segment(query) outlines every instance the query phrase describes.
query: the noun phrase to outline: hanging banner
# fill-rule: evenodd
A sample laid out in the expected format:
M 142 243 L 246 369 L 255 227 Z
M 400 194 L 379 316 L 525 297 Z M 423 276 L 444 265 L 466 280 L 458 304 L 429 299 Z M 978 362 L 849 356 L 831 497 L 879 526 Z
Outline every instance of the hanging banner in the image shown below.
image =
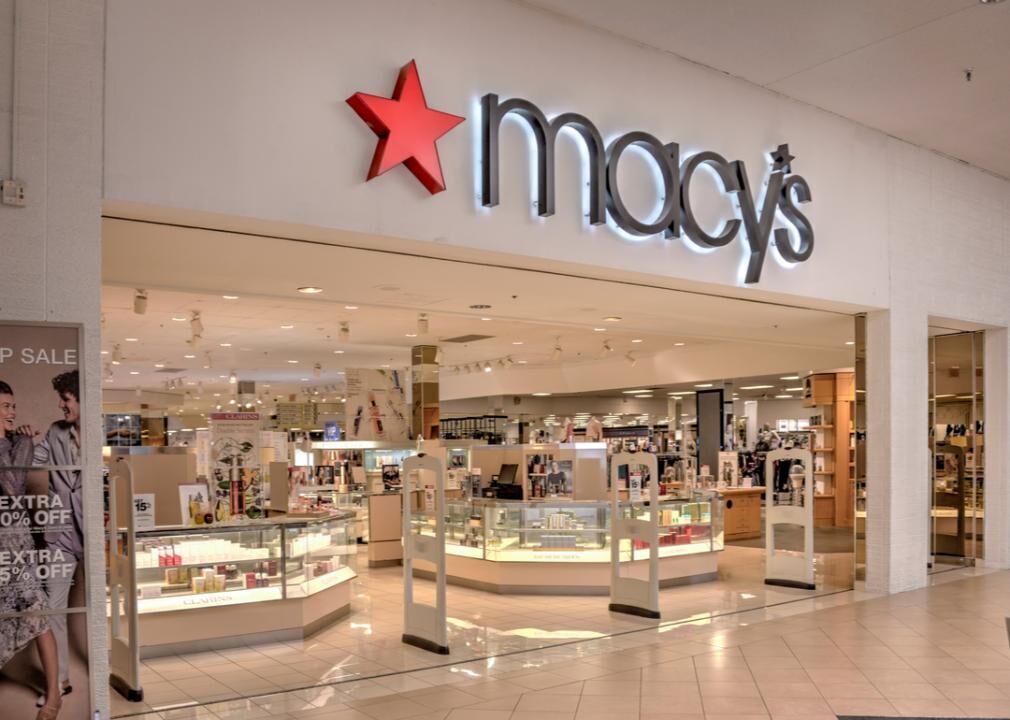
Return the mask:
M 264 496 L 259 447 L 261 422 L 259 413 L 216 413 L 210 415 L 210 492 L 213 497 L 213 518 L 216 522 L 243 517 L 250 518 L 264 517 Z
M 406 441 L 411 439 L 407 397 L 403 379 L 406 371 L 401 370 L 347 369 L 346 374 L 347 396 L 346 404 L 345 433 L 347 440 L 398 441 Z
M 0 702 L 4 717 L 35 717 L 39 682 L 89 687 L 85 607 L 83 483 L 82 386 L 79 363 L 81 344 L 81 327 L 53 324 L 0 323 Z M 90 717 L 88 692 L 64 697 L 60 719 L 81 720 Z M 53 662 L 47 664 L 52 677 L 47 677 L 39 660 L 40 654 Z

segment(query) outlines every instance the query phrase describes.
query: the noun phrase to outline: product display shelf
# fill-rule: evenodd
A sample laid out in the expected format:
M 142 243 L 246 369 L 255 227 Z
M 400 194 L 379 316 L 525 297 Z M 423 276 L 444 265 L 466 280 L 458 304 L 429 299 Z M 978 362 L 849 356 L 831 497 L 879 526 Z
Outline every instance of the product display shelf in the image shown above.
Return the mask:
M 136 532 L 136 589 L 145 657 L 196 648 L 225 647 L 259 638 L 303 637 L 350 610 L 350 580 L 356 576 L 348 561 L 356 551 L 352 512 L 334 512 L 312 517 L 288 517 L 189 527 L 164 527 Z M 228 616 L 216 614 L 226 607 Z
M 603 501 L 517 501 L 482 499 L 446 503 L 446 561 L 450 582 L 502 593 L 601 594 L 609 587 L 611 556 L 611 504 Z M 687 498 L 665 498 L 659 502 L 661 582 L 665 585 L 715 578 L 718 554 L 724 547 L 722 499 L 714 493 L 698 492 Z M 620 559 L 631 564 L 633 574 L 643 571 L 647 552 L 628 543 L 621 546 Z M 414 532 L 434 535 L 434 518 L 418 517 L 413 520 Z M 622 503 L 619 511 L 647 517 L 650 508 Z M 423 576 L 429 571 L 422 562 L 417 572 Z

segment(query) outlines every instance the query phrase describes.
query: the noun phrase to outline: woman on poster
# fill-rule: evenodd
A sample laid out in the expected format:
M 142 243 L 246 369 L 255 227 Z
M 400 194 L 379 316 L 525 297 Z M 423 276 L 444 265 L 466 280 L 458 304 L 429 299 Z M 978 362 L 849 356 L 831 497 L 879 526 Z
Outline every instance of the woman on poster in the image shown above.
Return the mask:
M 40 658 L 46 682 L 47 700 L 36 716 L 37 720 L 56 720 L 62 706 L 56 641 L 44 612 L 48 609 L 46 598 L 34 561 L 0 568 L 9 572 L 11 577 L 0 582 L 0 668 L 4 667 L 14 656 L 34 641 Z M 28 514 L 21 508 L 27 489 L 27 477 L 34 450 L 32 437 L 15 432 L 16 408 L 13 390 L 7 383 L 0 381 L 0 503 L 10 508 L 7 522 L 0 529 L 0 555 L 34 558 L 35 548 L 30 526 L 19 521 Z

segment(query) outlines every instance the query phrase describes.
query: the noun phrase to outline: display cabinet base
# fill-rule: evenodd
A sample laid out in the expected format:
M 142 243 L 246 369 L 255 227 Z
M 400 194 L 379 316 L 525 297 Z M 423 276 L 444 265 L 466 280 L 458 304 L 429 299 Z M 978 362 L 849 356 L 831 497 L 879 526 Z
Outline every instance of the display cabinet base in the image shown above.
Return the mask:
M 351 581 L 356 575 L 348 570 L 346 579 L 306 597 L 268 600 L 226 605 L 193 607 L 182 605 L 177 609 L 139 614 L 141 646 L 140 653 L 143 659 L 178 654 L 225 649 L 258 644 L 301 640 L 323 630 L 351 612 Z
M 139 703 L 143 702 L 144 697 L 143 688 L 137 689 L 130 686 L 124 679 L 119 676 L 114 674 L 110 674 L 109 679 L 109 683 L 111 687 L 129 702 Z
M 447 583 L 504 595 L 515 594 L 587 596 L 606 596 L 610 594 L 611 563 L 569 561 L 547 562 L 517 562 L 495 561 L 451 555 L 446 553 L 446 573 Z M 713 581 L 718 578 L 718 551 L 660 558 L 660 587 L 665 588 Z M 434 567 L 425 561 L 414 560 L 414 577 L 434 579 Z M 648 561 L 642 560 L 627 564 L 629 576 L 647 578 Z
M 617 603 L 611 603 L 608 607 L 609 611 L 653 619 L 661 619 L 660 612 L 647 609 L 635 606 Z
M 441 645 L 431 640 L 414 635 L 408 634 L 402 634 L 402 642 L 436 654 L 445 655 L 449 655 L 449 647 Z
M 401 559 L 388 559 L 384 560 L 368 560 L 368 567 L 373 569 L 376 568 L 382 568 L 386 567 L 399 566 L 403 564 Z
M 764 584 L 768 585 L 810 590 L 816 590 L 816 586 L 815 584 L 785 579 L 774 579 L 766 578 Z

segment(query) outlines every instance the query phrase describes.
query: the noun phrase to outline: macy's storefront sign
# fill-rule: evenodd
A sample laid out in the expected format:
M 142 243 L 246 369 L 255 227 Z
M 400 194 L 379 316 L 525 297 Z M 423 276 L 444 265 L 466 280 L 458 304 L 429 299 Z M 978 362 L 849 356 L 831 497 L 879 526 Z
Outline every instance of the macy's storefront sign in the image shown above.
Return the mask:
M 479 190 L 482 204 L 487 208 L 499 205 L 499 132 L 503 120 L 512 113 L 527 124 L 535 140 L 537 213 L 544 218 L 555 214 L 555 146 L 558 133 L 567 128 L 577 133 L 586 148 L 589 164 L 589 223 L 596 225 L 606 224 L 608 216 L 619 229 L 636 236 L 683 237 L 701 249 L 722 248 L 740 237 L 748 249 L 744 283 L 758 283 L 768 251 L 772 248 L 787 265 L 806 261 L 814 251 L 814 228 L 799 206 L 812 200 L 807 180 L 792 172 L 792 156 L 786 143 L 771 151 L 764 195 L 758 200 L 743 160 L 728 160 L 714 151 L 706 151 L 683 157 L 678 142 L 665 142 L 644 131 L 627 132 L 606 145 L 598 128 L 586 116 L 566 112 L 549 119 L 534 103 L 520 98 L 501 99 L 491 92 L 481 98 L 481 168 Z M 433 195 L 446 188 L 436 142 L 466 118 L 428 108 L 413 60 L 402 68 L 391 98 L 357 92 L 346 101 L 379 138 L 367 177 L 368 181 L 403 163 Z M 647 219 L 636 217 L 623 202 L 617 168 L 624 153 L 633 148 L 643 151 L 658 170 L 660 209 Z M 691 185 L 699 169 L 713 171 L 724 193 L 735 196 L 738 216 L 726 220 L 717 235 L 703 229 L 692 207 Z M 789 227 L 773 227 L 778 212 Z

